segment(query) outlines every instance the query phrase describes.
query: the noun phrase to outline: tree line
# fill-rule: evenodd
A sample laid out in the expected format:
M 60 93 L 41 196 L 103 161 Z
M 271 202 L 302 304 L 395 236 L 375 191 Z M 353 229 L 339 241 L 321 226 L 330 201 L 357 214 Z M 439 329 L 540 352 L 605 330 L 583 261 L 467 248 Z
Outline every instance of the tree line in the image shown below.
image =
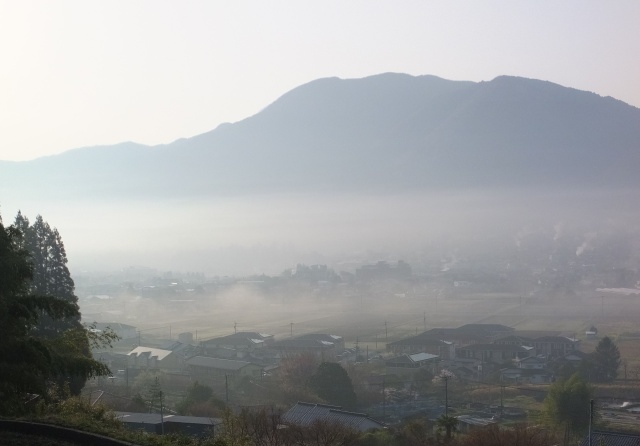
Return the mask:
M 88 378 L 110 374 L 108 367 L 92 357 L 90 348 L 108 344 L 117 337 L 113 332 L 96 334 L 82 324 L 74 283 L 67 267 L 67 256 L 60 234 L 39 215 L 32 224 L 20 211 L 11 226 L 5 226 L 0 216 L 0 340 L 0 414 L 13 414 L 26 410 L 28 401 L 36 398 L 47 399 L 53 389 L 78 395 Z

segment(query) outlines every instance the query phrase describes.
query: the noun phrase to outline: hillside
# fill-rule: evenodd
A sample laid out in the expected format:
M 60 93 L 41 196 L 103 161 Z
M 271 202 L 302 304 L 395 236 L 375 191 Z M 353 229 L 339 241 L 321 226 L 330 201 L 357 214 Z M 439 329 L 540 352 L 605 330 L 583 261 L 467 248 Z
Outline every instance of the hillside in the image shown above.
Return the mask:
M 1 196 L 76 197 L 164 197 L 234 195 L 250 192 L 315 191 L 399 191 L 442 188 L 516 188 L 520 187 L 607 188 L 636 188 L 640 183 L 636 171 L 640 163 L 640 110 L 615 99 L 536 80 L 505 76 L 479 83 L 446 80 L 432 76 L 413 76 L 388 73 L 361 79 L 319 79 L 289 91 L 258 114 L 236 123 L 222 125 L 207 133 L 152 148 L 134 143 L 76 149 L 62 154 L 25 162 L 0 162 L 0 192 Z

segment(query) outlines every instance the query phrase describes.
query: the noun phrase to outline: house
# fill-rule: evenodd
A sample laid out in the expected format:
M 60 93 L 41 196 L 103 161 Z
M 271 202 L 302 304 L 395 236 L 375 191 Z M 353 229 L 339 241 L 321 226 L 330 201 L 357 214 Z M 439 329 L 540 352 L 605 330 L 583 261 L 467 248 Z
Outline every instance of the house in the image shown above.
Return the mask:
M 553 374 L 546 369 L 537 369 L 515 368 L 505 368 L 500 371 L 501 380 L 506 383 L 521 383 L 540 384 L 553 382 Z
M 180 357 L 186 358 L 194 356 L 202 351 L 201 347 L 194 345 L 190 343 L 184 343 L 180 341 L 169 341 L 161 344 L 161 348 L 165 350 L 169 350 L 179 354 Z
M 180 357 L 179 355 L 170 350 L 148 347 L 138 346 L 126 355 L 128 356 L 127 366 L 136 369 L 153 369 L 174 370 L 178 370 L 181 368 Z
M 586 337 L 589 338 L 593 338 L 597 337 L 598 331 L 596 327 L 595 326 L 591 326 L 585 333 Z
M 418 369 L 426 369 L 434 375 L 437 371 L 439 356 L 426 353 L 417 353 L 419 354 L 407 355 L 407 354 L 398 356 L 385 361 L 386 370 L 386 374 L 394 374 L 400 376 L 412 376 Z
M 589 355 L 588 354 L 578 350 L 573 350 L 566 355 L 564 356 L 564 360 L 571 364 L 575 366 L 577 366 L 583 362 Z
M 546 360 L 540 357 L 528 356 L 530 357 L 518 358 L 513 359 L 513 362 L 516 368 L 523 369 L 533 369 L 540 370 L 546 368 Z
M 502 338 L 497 339 L 492 343 L 499 344 L 504 344 L 524 346 L 532 346 L 533 339 L 528 337 L 513 334 Z
M 365 413 L 350 412 L 342 410 L 340 406 L 335 406 L 302 402 L 298 402 L 294 406 L 284 413 L 281 419 L 282 424 L 287 425 L 309 426 L 317 422 L 338 423 L 351 428 L 360 432 L 365 432 L 385 428 L 384 424 L 368 417 Z
M 484 363 L 501 364 L 519 358 L 524 358 L 530 356 L 533 352 L 533 348 L 531 347 L 508 344 L 474 344 L 456 349 L 456 357 L 461 358 L 481 360 Z
M 221 428 L 223 423 L 222 419 L 203 417 L 167 415 L 162 416 L 156 413 L 115 412 L 116 419 L 120 420 L 127 428 L 134 430 L 142 430 L 146 432 L 158 434 L 166 434 L 173 433 L 194 436 L 202 436 L 211 435 L 215 436 L 216 431 Z
M 455 333 L 457 333 L 457 338 L 461 340 L 467 339 L 469 343 L 478 343 L 488 341 L 493 341 L 501 337 L 504 337 L 514 332 L 516 329 L 500 324 L 467 324 L 455 329 Z
M 251 377 L 258 378 L 262 376 L 263 368 L 260 366 L 249 362 L 236 360 L 224 359 L 201 356 L 196 356 L 185 361 L 192 378 L 205 382 L 209 382 L 223 379 L 226 377 Z
M 439 365 L 440 369 L 446 369 L 453 373 L 460 381 L 474 380 L 478 377 L 482 361 L 458 359 L 454 359 L 456 360 L 444 362 Z
M 205 355 L 209 355 L 209 352 L 216 349 L 225 348 L 248 352 L 263 348 L 272 344 L 274 339 L 273 335 L 255 332 L 238 332 L 227 336 L 209 339 L 201 342 L 201 346 L 203 349 Z
M 542 356 L 546 356 L 550 358 L 557 358 L 565 356 L 572 352 L 577 351 L 579 343 L 577 339 L 564 336 L 543 334 L 544 332 L 533 333 L 533 336 L 522 336 L 519 331 L 514 334 L 495 340 L 494 344 L 507 344 L 534 347 L 535 351 L 535 355 Z
M 513 328 L 499 324 L 467 324 L 457 328 L 435 328 L 427 331 L 422 334 L 423 336 L 444 339 L 448 341 L 452 341 L 457 346 L 465 346 L 477 343 L 489 343 L 501 338 L 508 336 L 515 331 Z
M 270 348 L 276 352 L 282 358 L 304 354 L 312 354 L 322 361 L 335 360 L 338 354 L 338 350 L 336 345 L 334 342 L 317 339 L 305 339 L 296 338 L 292 339 L 288 339 L 275 342 Z
M 561 336 L 543 336 L 533 340 L 532 345 L 535 349 L 535 354 L 548 356 L 550 358 L 555 358 L 562 357 L 578 349 L 579 344 L 579 340 L 572 338 Z
M 447 341 L 440 338 L 427 332 L 405 339 L 400 340 L 387 344 L 387 350 L 397 354 L 429 353 L 438 356 L 443 359 L 451 359 L 455 357 L 455 344 L 451 341 Z
M 340 336 L 336 335 L 316 333 L 309 334 L 305 334 L 297 337 L 294 339 L 303 340 L 316 340 L 334 343 L 337 354 L 344 352 L 345 346 L 344 339 Z

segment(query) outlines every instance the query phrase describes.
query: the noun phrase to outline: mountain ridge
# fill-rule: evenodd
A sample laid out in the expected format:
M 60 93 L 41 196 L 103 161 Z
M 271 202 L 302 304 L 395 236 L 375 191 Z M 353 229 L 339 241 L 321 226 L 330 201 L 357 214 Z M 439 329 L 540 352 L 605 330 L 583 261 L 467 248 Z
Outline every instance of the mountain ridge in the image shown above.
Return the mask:
M 209 132 L 155 146 L 127 142 L 114 145 L 74 149 L 61 154 L 15 163 L 0 162 L 0 194 L 13 193 L 22 185 L 22 193 L 50 196 L 126 196 L 132 194 L 157 197 L 281 191 L 372 191 L 483 187 L 639 187 L 635 172 L 640 165 L 640 109 L 618 100 L 540 80 L 501 75 L 488 82 L 452 81 L 429 75 L 415 76 L 399 73 L 385 73 L 360 79 L 321 78 L 292 89 L 254 115 L 234 123 L 221 124 Z

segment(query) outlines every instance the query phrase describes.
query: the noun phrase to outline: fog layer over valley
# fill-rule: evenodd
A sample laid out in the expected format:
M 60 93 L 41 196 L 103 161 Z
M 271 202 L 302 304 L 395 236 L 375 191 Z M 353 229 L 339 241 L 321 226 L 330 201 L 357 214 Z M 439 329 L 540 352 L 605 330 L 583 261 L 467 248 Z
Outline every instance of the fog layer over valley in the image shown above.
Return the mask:
M 558 224 L 580 244 L 585 235 L 618 231 L 631 234 L 638 234 L 638 211 L 633 207 L 634 192 L 540 192 L 528 190 L 428 192 L 397 194 L 272 194 L 187 200 L 124 200 L 116 202 L 33 202 L 26 206 L 5 201 L 2 206 L 6 221 L 11 217 L 7 209 L 21 209 L 25 215 L 41 214 L 62 232 L 69 253 L 72 271 L 117 269 L 131 265 L 143 265 L 166 270 L 199 271 L 214 275 L 276 274 L 298 263 L 324 263 L 339 269 L 353 269 L 363 263 L 388 259 L 414 259 L 438 245 L 445 251 L 431 254 L 444 255 L 449 250 L 478 246 L 487 253 L 515 247 L 518 234 L 540 231 L 552 231 Z
M 504 324 L 525 330 L 552 329 L 569 335 L 596 320 L 602 327 L 609 320 L 632 327 L 636 312 L 632 297 L 608 298 L 605 318 L 599 288 L 635 287 L 638 279 L 640 232 L 630 194 L 599 196 L 593 193 L 538 194 L 494 191 L 441 194 L 330 197 L 310 194 L 237 198 L 199 203 L 174 202 L 168 211 L 161 206 L 129 209 L 127 221 L 106 215 L 102 223 L 119 237 L 111 241 L 69 238 L 69 243 L 92 246 L 85 255 L 90 263 L 101 252 L 90 271 L 75 270 L 79 296 L 109 295 L 110 299 L 88 298 L 80 302 L 87 319 L 123 321 L 161 337 L 189 330 L 202 338 L 230 333 L 235 322 L 241 329 L 262 331 L 283 336 L 322 331 L 336 332 L 351 341 L 382 339 L 386 320 L 394 338 L 420 331 L 425 327 L 444 327 L 479 321 Z M 411 264 L 413 278 L 398 280 L 381 277 L 368 285 L 353 276 L 362 265 L 385 261 L 392 265 L 401 259 Z M 326 265 L 332 275 L 296 275 L 296 265 Z M 124 263 L 155 268 L 119 268 Z M 119 272 L 96 273 L 95 268 Z

